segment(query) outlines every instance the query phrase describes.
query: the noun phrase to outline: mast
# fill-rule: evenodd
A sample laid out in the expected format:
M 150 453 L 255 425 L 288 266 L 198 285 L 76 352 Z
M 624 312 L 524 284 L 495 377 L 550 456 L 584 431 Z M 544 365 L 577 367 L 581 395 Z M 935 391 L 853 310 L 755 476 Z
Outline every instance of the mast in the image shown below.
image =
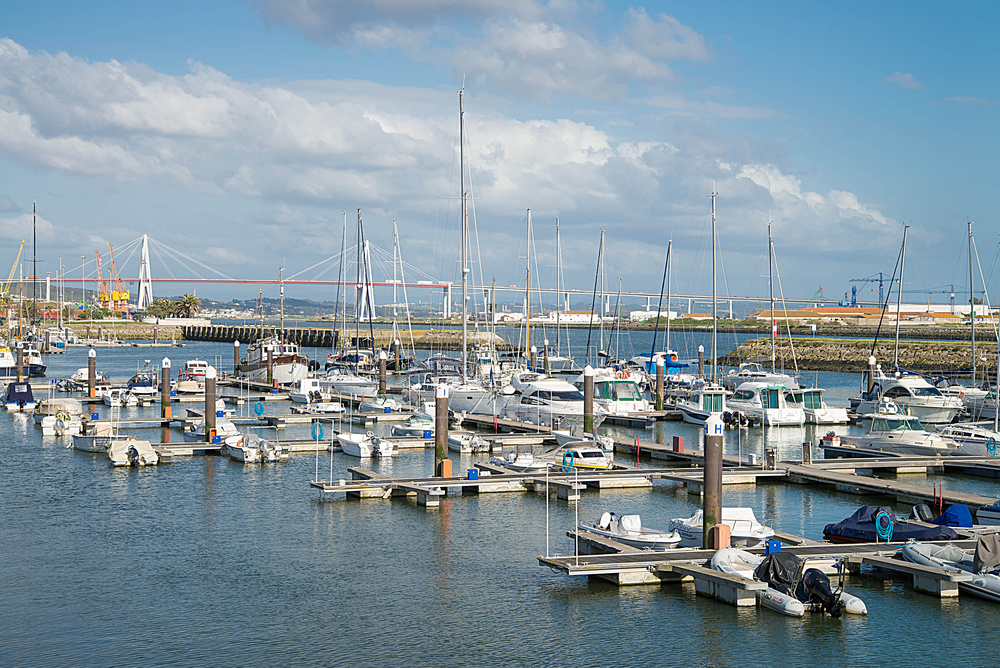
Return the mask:
M 33 201 L 32 242 L 32 252 L 33 256 L 32 265 L 32 277 L 33 281 L 32 294 L 33 303 L 32 312 L 32 327 L 37 317 L 37 298 L 36 294 L 37 286 L 37 258 L 36 235 L 36 205 Z
M 712 313 L 713 323 L 712 346 L 712 374 L 711 379 L 714 384 L 716 378 L 717 364 L 717 299 L 716 276 L 716 229 L 717 225 L 716 214 L 716 198 L 717 194 L 713 185 L 713 193 L 711 194 L 712 206 L 712 293 Z
M 264 314 L 262 296 L 262 288 L 259 295 L 259 302 L 260 324 L 260 334 L 259 338 L 262 339 L 264 338 Z
M 907 231 L 909 226 L 904 226 L 904 230 L 900 260 L 900 268 L 899 287 L 897 291 L 897 309 L 895 335 L 894 369 L 898 370 L 899 335 L 901 314 L 901 299 L 903 283 L 903 273 L 905 261 L 905 248 Z
M 562 291 L 561 284 L 561 247 L 559 219 L 557 216 L 556 221 L 556 278 L 557 282 L 556 299 L 556 354 L 561 356 L 561 333 L 560 331 Z
M 355 373 L 358 369 L 360 364 L 360 313 L 362 296 L 361 291 L 361 265 L 363 252 L 361 243 L 362 235 L 360 207 L 357 210 L 357 241 L 356 256 L 357 260 L 356 267 L 355 294 L 355 350 L 356 354 Z
M 665 350 L 669 360 L 670 346 L 670 313 L 671 291 L 671 279 L 670 270 L 672 247 L 672 238 L 668 243 L 666 266 L 667 268 L 666 284 L 667 306 L 667 319 L 665 333 Z M 658 310 L 657 323 L 659 320 L 659 308 Z M 652 363 L 652 355 L 651 360 Z
M 337 303 L 337 309 L 340 309 L 341 290 L 343 289 L 344 305 L 342 323 L 342 331 L 346 329 L 346 287 L 345 283 L 346 277 L 346 269 L 345 265 L 346 259 L 346 243 L 347 221 L 346 209 L 343 213 L 344 219 L 342 237 L 342 248 L 340 260 Z M 336 347 L 336 338 L 332 336 L 332 352 Z M 337 318 L 335 312 L 334 329 L 336 335 L 336 322 Z
M 284 335 L 283 306 L 284 289 L 283 288 L 283 267 L 279 267 L 279 272 L 279 343 L 281 344 L 283 353 Z
M 598 348 L 597 365 L 602 366 L 600 354 L 603 349 L 604 320 L 606 313 L 606 302 L 604 260 L 603 245 L 604 235 L 602 230 L 602 235 L 601 239 L 602 245 L 602 252 L 600 255 L 600 262 L 599 271 L 601 295 L 601 303 L 599 327 L 599 335 L 600 339 Z
M 591 337 L 593 326 L 593 319 L 595 312 L 595 304 L 597 296 L 598 278 L 603 254 L 604 238 L 604 231 L 602 228 L 601 233 L 599 248 L 597 267 L 595 271 L 595 279 L 592 300 L 591 312 L 589 320 L 586 356 L 589 362 Z
M 977 371 L 975 317 L 975 306 L 973 268 L 973 235 L 972 228 L 973 222 L 969 221 L 968 226 L 969 265 L 970 273 L 970 313 L 972 356 L 972 386 L 976 387 Z
M 769 271 L 770 312 L 771 324 L 771 370 L 773 375 L 775 373 L 776 349 L 776 341 L 777 325 L 774 310 L 775 307 L 773 285 L 773 261 L 774 257 L 773 242 L 771 227 L 772 223 L 770 214 L 769 212 L 768 233 Z
M 467 260 L 468 228 L 467 196 L 465 182 L 464 135 L 464 89 L 459 91 L 460 111 L 460 158 L 461 180 L 461 262 L 462 284 L 462 384 L 467 383 L 468 360 L 467 347 L 468 301 L 467 290 L 468 268 Z
M 525 308 L 526 338 L 524 350 L 525 358 L 530 362 L 530 278 L 530 269 L 531 257 L 530 253 L 531 247 L 531 217 L 530 208 L 527 211 L 526 257 L 526 276 L 525 299 Z

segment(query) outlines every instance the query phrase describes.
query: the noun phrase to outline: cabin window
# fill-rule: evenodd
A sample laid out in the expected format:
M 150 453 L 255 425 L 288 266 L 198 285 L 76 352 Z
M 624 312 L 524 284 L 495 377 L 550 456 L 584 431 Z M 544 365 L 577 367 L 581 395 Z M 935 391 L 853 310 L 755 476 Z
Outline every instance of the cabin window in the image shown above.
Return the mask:
M 940 392 L 937 388 L 933 387 L 913 387 L 912 390 L 914 396 L 923 397 L 938 396 L 942 396 Z
M 766 388 L 759 391 L 763 408 L 768 409 L 775 409 L 779 408 L 779 393 L 777 389 L 773 388 Z
M 723 395 L 719 394 L 702 394 L 702 409 L 705 411 L 718 413 L 723 411 Z
M 613 384 L 613 398 L 620 401 L 637 401 L 641 399 L 638 389 L 634 382 L 628 381 L 618 381 Z
M 894 398 L 907 397 L 911 396 L 909 392 L 905 387 L 898 387 L 892 387 L 885 391 L 884 395 L 885 397 Z
M 754 394 L 752 391 L 744 390 L 739 390 L 733 394 L 733 399 L 739 400 L 743 400 L 748 401 L 754 399 Z

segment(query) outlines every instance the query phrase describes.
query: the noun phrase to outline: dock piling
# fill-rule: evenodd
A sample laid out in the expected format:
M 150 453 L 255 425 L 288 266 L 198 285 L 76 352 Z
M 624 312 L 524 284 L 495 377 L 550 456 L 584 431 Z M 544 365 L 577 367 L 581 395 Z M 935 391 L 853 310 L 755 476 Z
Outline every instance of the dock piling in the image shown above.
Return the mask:
M 164 357 L 161 363 L 160 389 L 161 411 L 161 419 L 169 420 L 172 416 L 172 412 L 170 402 L 170 374 L 171 363 L 170 358 Z
M 387 360 L 387 356 L 385 351 L 380 351 L 379 354 L 378 370 L 379 388 L 379 394 L 383 396 L 386 394 L 386 382 Z
M 93 399 L 96 395 L 96 352 L 92 347 L 88 352 L 88 396 Z
M 216 371 L 210 365 L 205 374 L 205 426 L 204 424 L 206 442 L 212 443 L 212 438 L 216 431 Z
M 713 527 L 721 522 L 722 455 L 724 432 L 724 424 L 717 414 L 711 414 L 705 424 L 704 466 L 703 481 L 704 494 L 703 499 L 703 545 L 707 550 L 712 544 L 711 532 Z
M 593 403 L 594 381 L 594 369 L 588 364 L 584 370 L 584 432 L 594 434 L 593 417 Z
M 698 351 L 698 378 L 704 378 L 704 371 L 705 361 L 704 346 L 699 344 Z
M 23 342 L 18 341 L 16 347 L 16 370 L 17 382 L 20 383 L 24 382 L 24 365 Z
M 435 474 L 439 477 L 451 477 L 450 462 L 448 458 L 448 392 L 445 386 L 441 385 L 436 389 L 435 400 Z
M 663 411 L 664 395 L 664 364 L 663 360 L 658 360 L 656 364 L 656 378 L 655 395 L 656 401 L 655 406 L 657 411 Z
M 235 339 L 234 343 L 234 347 L 233 370 L 234 376 L 238 374 L 239 369 L 240 357 L 240 341 Z

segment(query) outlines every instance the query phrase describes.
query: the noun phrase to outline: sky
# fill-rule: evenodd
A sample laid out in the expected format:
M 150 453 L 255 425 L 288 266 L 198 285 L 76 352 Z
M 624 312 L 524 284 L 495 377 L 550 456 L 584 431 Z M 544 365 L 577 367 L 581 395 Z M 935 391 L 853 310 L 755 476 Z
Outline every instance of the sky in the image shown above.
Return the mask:
M 720 294 L 767 297 L 767 225 L 770 218 L 782 292 L 786 297 L 843 299 L 853 284 L 870 300 L 877 287 L 850 281 L 894 270 L 905 225 L 909 225 L 904 278 L 907 302 L 946 301 L 954 283 L 958 302 L 968 298 L 968 221 L 972 221 L 984 279 L 996 290 L 998 235 L 994 160 L 1000 81 L 994 36 L 1000 7 L 987 2 L 951 7 L 937 3 L 631 3 L 563 0 L 277 0 L 119 3 L 91 2 L 8 3 L 0 12 L 0 274 L 8 271 L 22 239 L 30 240 L 35 203 L 38 272 L 96 276 L 95 252 L 115 245 L 123 278 L 138 276 L 138 255 L 129 244 L 145 233 L 154 241 L 153 278 L 214 277 L 276 279 L 281 266 L 285 277 L 336 279 L 346 211 L 351 245 L 360 208 L 366 237 L 377 247 L 374 278 L 391 277 L 392 221 L 396 221 L 408 279 L 460 281 L 458 90 L 464 87 L 473 277 L 476 283 L 524 286 L 527 211 L 532 212 L 532 285 L 556 286 L 555 223 L 559 218 L 565 284 L 582 291 L 593 287 L 601 229 L 605 231 L 605 289 L 659 292 L 667 243 L 672 238 L 672 293 L 711 294 L 711 197 L 716 191 Z M 257 295 L 257 285 L 197 285 L 199 296 L 221 300 Z M 286 296 L 333 300 L 336 287 L 289 286 Z M 156 294 L 179 294 L 196 286 L 154 286 Z M 571 307 L 590 307 L 582 296 Z

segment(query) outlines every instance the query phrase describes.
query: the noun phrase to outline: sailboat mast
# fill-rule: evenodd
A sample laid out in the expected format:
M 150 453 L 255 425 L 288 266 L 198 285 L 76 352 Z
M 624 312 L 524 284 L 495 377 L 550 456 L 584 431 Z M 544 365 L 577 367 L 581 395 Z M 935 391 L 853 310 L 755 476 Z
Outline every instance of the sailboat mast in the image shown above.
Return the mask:
M 561 252 L 560 233 L 559 218 L 557 216 L 556 221 L 556 279 L 557 283 L 556 306 L 556 354 L 561 356 L 561 338 L 560 323 L 562 294 L 561 281 Z
M 665 350 L 669 360 L 670 344 L 670 313 L 671 291 L 671 279 L 670 270 L 672 247 L 672 239 L 668 241 L 666 265 L 667 269 L 666 285 L 667 307 L 667 319 L 665 333 Z M 658 310 L 657 323 L 659 320 L 659 312 Z
M 526 276 L 525 299 L 525 308 L 526 338 L 524 352 L 525 358 L 530 362 L 530 269 L 531 257 L 530 253 L 531 247 L 531 214 L 530 207 L 527 211 L 526 257 Z
M 347 213 L 345 209 L 343 213 L 344 218 L 342 236 L 342 249 L 340 261 L 339 275 L 338 296 L 337 308 L 340 309 L 340 301 L 341 289 L 343 292 L 343 301 L 342 332 L 346 331 L 346 305 L 347 303 L 345 279 L 346 281 L 346 244 L 347 222 Z M 332 350 L 336 349 L 336 336 L 331 338 L 333 343 Z M 334 328 L 336 328 L 336 317 L 334 323 Z
M 467 289 L 468 269 L 467 259 L 468 233 L 468 221 L 467 196 L 465 182 L 464 135 L 464 90 L 459 90 L 460 110 L 460 157 L 461 179 L 461 245 L 462 299 L 462 380 L 463 384 L 467 381 L 468 361 L 467 345 L 468 303 Z
M 259 302 L 260 324 L 260 339 L 264 339 L 264 316 L 262 296 L 262 288 L 259 294 Z
M 777 328 L 776 319 L 774 311 L 775 307 L 773 285 L 773 261 L 774 257 L 773 246 L 773 242 L 771 229 L 772 221 L 769 213 L 768 232 L 769 272 L 769 280 L 771 332 L 771 354 L 770 352 L 772 374 L 775 373 L 776 349 L 776 338 Z
M 975 308 L 973 262 L 973 235 L 972 228 L 973 222 L 969 220 L 968 226 L 969 265 L 970 273 L 970 312 L 972 356 L 972 384 L 975 388 L 977 376 L 977 366 L 975 328 Z
M 895 335 L 894 370 L 898 370 L 899 336 L 901 313 L 901 299 L 903 283 L 903 273 L 905 261 L 905 250 L 907 230 L 909 226 L 904 226 L 903 238 L 900 261 L 900 268 L 899 287 L 897 291 L 897 307 Z
M 283 347 L 284 341 L 284 324 L 283 301 L 284 296 L 283 279 L 283 266 L 279 270 L 279 323 L 280 331 L 279 342 Z
M 361 292 L 362 288 L 362 282 L 361 267 L 363 251 L 362 248 L 362 233 L 360 207 L 357 210 L 357 227 L 356 268 L 355 293 L 355 337 L 354 346 L 356 350 L 356 356 L 355 370 L 356 372 L 360 364 L 360 317 L 362 296 Z
M 716 378 L 717 364 L 717 298 L 716 275 L 716 238 L 717 234 L 716 230 L 717 226 L 716 215 L 716 193 L 713 183 L 713 192 L 711 196 L 712 204 L 712 303 L 713 330 L 712 347 L 712 374 L 711 379 L 714 384 Z
M 393 217 L 393 301 L 394 333 L 395 336 L 395 319 L 398 315 L 397 306 L 397 262 L 399 257 L 398 238 L 398 233 L 396 219 Z

